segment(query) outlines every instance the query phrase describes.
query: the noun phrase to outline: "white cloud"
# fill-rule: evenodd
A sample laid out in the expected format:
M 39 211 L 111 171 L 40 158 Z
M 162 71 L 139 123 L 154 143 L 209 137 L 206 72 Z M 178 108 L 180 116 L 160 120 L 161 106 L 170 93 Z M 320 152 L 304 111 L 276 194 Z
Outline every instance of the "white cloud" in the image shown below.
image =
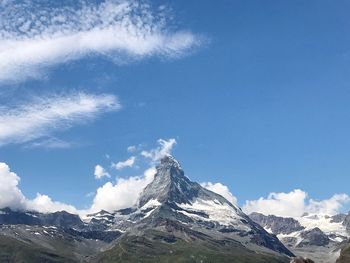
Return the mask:
M 26 198 L 18 187 L 20 179 L 15 173 L 11 171 L 9 167 L 6 163 L 0 162 L 0 208 L 10 207 L 11 209 L 18 210 L 32 210 L 42 212 L 44 213 L 65 210 L 72 213 L 76 213 L 78 212 L 73 206 L 69 205 L 59 202 L 53 201 L 50 197 L 38 193 L 35 199 L 31 200 Z
M 307 193 L 299 189 L 297 189 L 287 193 L 270 193 L 266 199 L 262 197 L 257 200 L 247 201 L 243 207 L 243 211 L 249 214 L 253 212 L 257 212 L 269 215 L 269 214 L 286 217 L 299 217 L 306 213 L 310 213 L 325 214 L 332 215 L 338 213 L 344 204 L 350 202 L 350 197 L 345 194 L 335 194 L 329 199 L 318 201 L 309 198 Z
M 311 199 L 310 200 L 307 209 L 310 213 L 320 213 L 327 214 L 331 215 L 339 213 L 344 204 L 350 203 L 350 197 L 346 194 L 336 194 L 331 197 L 331 198 L 324 200 L 318 201 Z
M 156 172 L 156 169 L 153 167 L 145 171 L 144 175 L 139 177 L 130 177 L 126 179 L 120 178 L 117 180 L 116 184 L 109 182 L 97 189 L 96 195 L 94 198 L 92 206 L 90 210 L 93 212 L 99 211 L 102 209 L 109 211 L 114 211 L 120 209 L 131 207 L 136 204 L 139 196 L 142 191 L 153 179 Z
M 54 149 L 65 149 L 70 148 L 72 147 L 72 143 L 64 141 L 60 139 L 54 137 L 50 137 L 52 138 L 49 138 L 32 142 L 25 146 L 25 148 L 35 148 Z
M 121 170 L 127 167 L 133 167 L 134 163 L 135 165 L 136 158 L 137 157 L 133 156 L 124 161 L 120 161 L 117 163 L 112 163 L 112 167 L 113 167 L 118 170 Z
M 179 57 L 200 44 L 199 37 L 187 31 L 173 31 L 166 18 L 171 16 L 164 10 L 152 8 L 149 4 L 131 0 L 108 0 L 95 3 L 91 1 L 79 0 L 70 5 L 68 1 L 56 5 L 52 3 L 48 6 L 46 1 L 1 1 L 0 6 L 0 81 L 19 81 L 28 78 L 36 78 L 41 76 L 43 70 L 55 65 L 76 60 L 89 55 L 101 55 L 117 63 L 126 63 L 130 60 L 140 59 L 151 56 Z
M 176 143 L 176 139 L 172 138 L 168 140 L 159 139 L 158 141 L 159 147 L 156 148 L 149 151 L 143 151 L 142 150 L 141 155 L 154 161 L 157 161 L 168 155 L 170 155 L 172 150 Z
M 225 198 L 230 202 L 235 205 L 237 205 L 237 198 L 232 194 L 227 186 L 220 183 L 203 182 L 205 183 L 201 183 L 201 186 L 224 197 Z
M 74 206 L 55 201 L 52 200 L 49 196 L 38 193 L 35 199 L 26 201 L 26 207 L 28 210 L 32 210 L 37 211 L 43 213 L 47 213 L 59 211 L 66 211 L 70 213 L 79 213 L 79 212 Z
M 100 165 L 96 165 L 94 170 L 94 174 L 96 179 L 100 179 L 104 177 L 110 177 L 110 174 Z
M 112 95 L 95 95 L 83 93 L 73 93 L 65 96 L 37 97 L 31 101 L 18 106 L 7 106 L 0 107 L 0 146 L 5 144 L 14 143 L 22 143 L 50 135 L 53 131 L 57 130 L 66 129 L 77 123 L 85 122 L 94 118 L 99 114 L 104 112 L 117 110 L 121 107 L 116 97 Z
M 25 198 L 18 186 L 20 179 L 15 173 L 11 172 L 9 167 L 7 164 L 0 162 L 0 208 L 9 207 L 15 209 L 23 209 L 25 206 L 26 199 Z
M 127 152 L 132 153 L 136 151 L 137 149 L 137 147 L 133 145 L 128 147 L 127 148 Z

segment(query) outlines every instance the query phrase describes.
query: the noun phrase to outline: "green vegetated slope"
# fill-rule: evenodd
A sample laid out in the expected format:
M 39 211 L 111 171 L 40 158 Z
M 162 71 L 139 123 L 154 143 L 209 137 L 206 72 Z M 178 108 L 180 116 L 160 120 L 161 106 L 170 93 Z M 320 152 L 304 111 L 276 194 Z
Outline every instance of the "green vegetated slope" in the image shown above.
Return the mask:
M 23 263 L 54 262 L 74 262 L 73 260 L 62 256 L 54 252 L 44 248 L 38 246 L 32 243 L 26 243 L 7 236 L 0 236 L 0 263 L 10 262 L 19 263 Z
M 7 236 L 0 236 L 0 263 L 11 262 L 17 263 L 58 262 L 139 262 L 214 262 L 265 263 L 286 263 L 290 261 L 285 258 L 278 256 L 263 253 L 259 254 L 244 247 L 234 240 L 218 240 L 210 239 L 202 240 L 198 239 L 192 240 L 179 238 L 164 232 L 154 230 L 150 230 L 145 232 L 142 236 L 130 235 L 126 235 L 119 240 L 114 247 L 92 258 L 78 259 L 74 257 L 74 251 L 64 251 L 61 253 L 58 247 L 57 252 L 39 246 L 32 243 L 26 243 Z
M 124 236 L 113 248 L 98 255 L 94 260 L 94 262 L 181 262 L 226 262 L 249 263 L 253 263 L 257 262 L 262 263 L 275 263 L 290 262 L 287 258 L 275 255 L 263 254 L 258 254 L 253 251 L 249 250 L 234 240 L 216 240 L 210 239 L 189 241 L 175 237 L 167 233 L 156 231 L 147 231 L 144 236 L 128 235 Z

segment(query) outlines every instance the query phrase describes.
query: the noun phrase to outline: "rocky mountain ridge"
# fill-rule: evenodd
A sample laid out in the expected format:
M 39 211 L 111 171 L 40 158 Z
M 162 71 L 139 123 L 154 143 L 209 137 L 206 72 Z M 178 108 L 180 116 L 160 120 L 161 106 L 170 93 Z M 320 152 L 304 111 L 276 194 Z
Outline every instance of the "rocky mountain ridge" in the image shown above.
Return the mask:
M 294 254 L 310 258 L 316 262 L 325 263 L 334 263 L 339 256 L 341 249 L 350 237 L 349 224 L 349 219 L 350 213 L 347 215 L 341 214 L 330 216 L 326 215 L 306 214 L 298 218 L 287 218 L 270 215 L 267 216 L 259 213 L 251 213 L 250 218 L 261 225 L 269 232 L 276 235 L 282 243 L 284 243 Z

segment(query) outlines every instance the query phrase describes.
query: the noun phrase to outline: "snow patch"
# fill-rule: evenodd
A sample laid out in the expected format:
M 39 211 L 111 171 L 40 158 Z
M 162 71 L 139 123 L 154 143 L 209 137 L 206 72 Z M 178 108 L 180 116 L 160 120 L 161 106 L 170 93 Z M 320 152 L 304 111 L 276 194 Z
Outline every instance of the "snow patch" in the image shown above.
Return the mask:
M 156 199 L 152 199 L 150 200 L 144 205 L 139 209 L 141 210 L 145 210 L 150 208 L 154 208 L 159 206 L 162 204 Z
M 310 230 L 317 227 L 318 228 L 328 235 L 331 234 L 341 235 L 342 236 L 349 237 L 349 234 L 346 229 L 345 226 L 343 226 L 341 222 L 337 223 L 333 222 L 331 222 L 332 218 L 327 215 L 320 214 L 316 215 L 317 214 L 310 214 L 312 215 L 303 216 L 295 219 L 301 222 L 299 223 L 307 229 L 304 230 Z
M 246 230 L 250 230 L 250 228 L 246 225 L 241 222 L 242 217 L 235 211 L 233 207 L 226 203 L 221 203 L 217 200 L 209 200 L 197 199 L 191 204 L 176 204 L 181 208 L 188 211 L 177 211 L 184 214 L 194 219 L 198 219 L 206 221 L 215 221 L 221 225 L 228 226 L 234 226 Z M 201 216 L 198 214 L 189 213 L 192 211 L 207 214 L 208 218 Z

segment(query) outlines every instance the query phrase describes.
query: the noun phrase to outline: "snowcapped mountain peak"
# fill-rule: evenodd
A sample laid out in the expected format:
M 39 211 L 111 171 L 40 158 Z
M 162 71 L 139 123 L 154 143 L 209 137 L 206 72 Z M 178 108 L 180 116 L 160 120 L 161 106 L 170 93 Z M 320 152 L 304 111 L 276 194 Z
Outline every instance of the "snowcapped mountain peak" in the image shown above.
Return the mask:
M 219 225 L 226 226 L 234 226 L 238 228 L 247 230 L 249 226 L 242 224 L 241 220 L 247 220 L 246 215 L 237 207 L 220 195 L 213 192 L 192 181 L 186 177 L 178 161 L 172 156 L 168 155 L 163 158 L 157 168 L 157 172 L 153 180 L 143 191 L 140 196 L 138 207 L 142 208 L 150 202 L 158 201 L 161 207 L 170 207 L 173 212 L 184 215 L 195 221 L 206 222 L 215 222 Z
M 197 184 L 193 183 L 185 176 L 180 164 L 173 156 L 168 155 L 161 159 L 160 164 L 156 167 L 157 171 L 155 175 L 154 179 L 143 191 L 140 196 L 139 203 L 140 208 L 152 199 L 157 200 L 161 203 L 170 202 L 181 202 L 188 203 L 192 198 L 193 192 L 193 188 L 198 188 Z
M 182 170 L 182 168 L 180 164 L 172 155 L 169 154 L 165 156 L 160 160 L 160 166 L 169 168 L 172 167 L 176 168 L 177 169 Z
M 32 238 L 36 240 L 45 235 L 51 235 L 45 227 L 55 227 L 55 231 L 61 236 L 66 236 L 70 240 L 81 240 L 106 247 L 112 244 L 124 244 L 133 238 L 146 240 L 146 245 L 161 241 L 162 246 L 169 244 L 171 248 L 184 242 L 190 246 L 204 245 L 205 249 L 209 248 L 216 252 L 222 250 L 226 254 L 229 248 L 229 244 L 233 244 L 232 249 L 238 250 L 232 254 L 236 255 L 242 251 L 251 255 L 264 255 L 270 259 L 278 257 L 282 260 L 273 262 L 286 262 L 286 256 L 294 256 L 275 236 L 268 233 L 261 226 L 254 222 L 236 206 L 220 195 L 213 192 L 186 177 L 179 163 L 173 156 L 168 155 L 161 159 L 156 171 L 153 181 L 146 186 L 140 196 L 138 203 L 134 206 L 111 212 L 101 210 L 100 212 L 87 215 L 81 220 L 78 216 L 62 212 L 50 214 L 42 214 L 18 213 L 0 209 L 0 230 L 3 223 L 10 225 L 16 224 L 20 225 L 25 224 L 34 226 Z M 11 236 L 17 236 L 17 232 L 13 232 Z M 42 231 L 37 230 L 38 225 Z

